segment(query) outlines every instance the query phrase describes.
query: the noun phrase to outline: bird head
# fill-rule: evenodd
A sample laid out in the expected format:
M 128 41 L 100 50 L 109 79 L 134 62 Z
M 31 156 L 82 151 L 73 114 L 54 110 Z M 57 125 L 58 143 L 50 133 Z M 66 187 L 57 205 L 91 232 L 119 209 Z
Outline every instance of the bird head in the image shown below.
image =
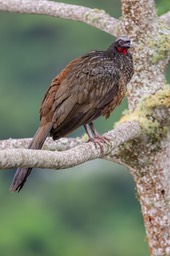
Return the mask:
M 128 48 L 132 47 L 132 43 L 130 39 L 126 36 L 122 36 L 118 38 L 115 42 L 115 47 Z
M 120 37 L 116 40 L 114 45 L 116 49 L 120 52 L 125 53 L 123 54 L 127 54 L 127 50 L 132 47 L 132 43 L 130 39 L 126 36 L 122 36 Z
M 130 39 L 126 36 L 122 36 L 117 39 L 116 40 L 107 50 L 108 53 L 112 55 L 113 53 L 120 52 L 124 54 L 127 54 L 128 49 L 132 47 L 132 43 Z

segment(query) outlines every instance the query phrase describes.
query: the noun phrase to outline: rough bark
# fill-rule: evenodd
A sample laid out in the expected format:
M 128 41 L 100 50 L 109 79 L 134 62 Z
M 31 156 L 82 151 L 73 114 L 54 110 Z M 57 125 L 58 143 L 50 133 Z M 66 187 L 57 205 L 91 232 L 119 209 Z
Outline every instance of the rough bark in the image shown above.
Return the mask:
M 128 98 L 129 112 L 122 119 L 116 128 L 109 133 L 111 140 L 111 145 L 105 145 L 101 148 L 97 148 L 91 143 L 82 144 L 81 140 L 68 140 L 68 144 L 64 142 L 60 141 L 52 149 L 70 149 L 63 152 L 45 152 L 17 149 L 9 149 L 11 145 L 8 140 L 0 143 L 0 158 L 1 168 L 20 166 L 32 166 L 54 168 L 59 169 L 79 164 L 86 161 L 100 157 L 126 165 L 129 169 L 135 180 L 143 215 L 150 252 L 152 256 L 170 256 L 170 128 L 170 87 L 166 85 L 165 76 L 166 69 L 170 56 L 170 13 L 165 14 L 160 17 L 157 16 L 154 0 L 122 0 L 122 17 L 120 21 L 113 18 L 108 15 L 104 11 L 66 4 L 47 1 L 15 0 L 0 1 L 0 10 L 14 12 L 44 14 L 62 18 L 78 20 L 96 27 L 113 35 L 128 34 L 134 43 L 134 48 L 133 53 L 135 65 L 135 74 L 131 82 L 128 87 Z M 52 143 L 48 141 L 45 147 L 51 149 Z M 12 141 L 14 147 L 18 146 L 18 141 Z M 71 147 L 76 145 L 76 143 L 81 144 L 75 148 Z M 46 160 L 41 162 L 42 155 Z M 47 155 L 51 161 L 47 161 Z
M 157 256 L 170 255 L 170 221 L 169 217 L 170 207 L 170 157 L 169 151 L 170 143 L 168 135 L 169 133 L 169 122 L 165 134 L 162 130 L 159 134 L 158 130 L 153 133 L 150 131 L 145 140 L 141 140 L 136 143 L 124 147 L 121 152 L 123 160 L 129 168 L 135 180 L 143 215 L 150 252 L 151 255 Z M 123 21 L 122 28 L 128 32 L 129 36 L 133 38 L 136 43 L 134 55 L 136 66 L 136 74 L 130 86 L 128 98 L 129 106 L 131 110 L 135 109 L 144 96 L 154 94 L 160 89 L 165 88 L 165 72 L 169 59 L 169 45 L 166 45 L 170 38 L 167 32 L 167 28 L 156 15 L 155 4 L 153 0 L 147 1 L 140 1 L 122 0 L 122 7 Z M 163 118 L 166 122 L 170 112 L 168 110 L 168 115 Z M 151 119 L 155 115 L 152 112 Z M 129 159 L 125 159 L 128 154 Z
M 85 7 L 81 6 L 55 2 L 46 0 L 32 0 L 34 1 L 28 0 L 0 0 L 0 10 L 5 11 L 11 12 L 26 13 L 45 15 L 54 16 L 54 17 L 68 19 L 75 20 L 83 22 L 100 29 L 106 32 L 114 35 L 117 36 L 117 28 L 120 22 L 115 18 L 114 18 L 109 15 L 103 10 L 96 9 L 92 9 Z
M 113 130 L 106 134 L 110 139 L 110 143 L 101 145 L 95 145 L 91 142 L 82 144 L 71 149 L 69 143 L 67 150 L 62 152 L 50 152 L 46 150 L 37 150 L 15 149 L 7 148 L 7 146 L 10 146 L 9 141 L 2 141 L 0 146 L 2 150 L 0 150 L 0 168 L 11 168 L 20 166 L 27 167 L 37 167 L 44 168 L 61 169 L 71 167 L 76 165 L 81 164 L 87 161 L 101 157 L 102 157 L 108 154 L 112 151 L 112 156 L 115 149 L 126 141 L 128 141 L 137 137 L 141 134 L 141 129 L 137 121 L 131 121 L 122 124 Z M 62 138 L 58 143 L 61 151 Z M 48 143 L 43 146 L 46 148 Z M 68 138 L 64 140 L 69 140 Z M 4 144 L 6 145 L 4 148 Z M 75 146 L 75 140 L 74 143 Z M 77 142 L 80 143 L 80 141 Z

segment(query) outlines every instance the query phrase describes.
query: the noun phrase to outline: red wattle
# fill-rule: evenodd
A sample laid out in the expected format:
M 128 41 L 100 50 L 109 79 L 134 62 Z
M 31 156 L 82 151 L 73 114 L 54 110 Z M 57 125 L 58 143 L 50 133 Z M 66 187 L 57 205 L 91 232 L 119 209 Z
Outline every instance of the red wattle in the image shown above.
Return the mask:
M 127 49 L 125 48 L 118 47 L 117 49 L 118 51 L 124 53 L 122 54 L 127 54 Z

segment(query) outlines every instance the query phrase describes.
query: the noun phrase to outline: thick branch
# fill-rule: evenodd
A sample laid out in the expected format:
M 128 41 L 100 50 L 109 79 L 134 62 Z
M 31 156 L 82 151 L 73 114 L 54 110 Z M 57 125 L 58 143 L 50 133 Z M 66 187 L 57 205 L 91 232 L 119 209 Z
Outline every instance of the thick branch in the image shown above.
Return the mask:
M 141 100 L 143 96 L 150 95 L 154 95 L 159 89 L 163 89 L 165 85 L 165 73 L 170 57 L 169 31 L 167 27 L 162 24 L 163 23 L 158 21 L 160 20 L 156 15 L 156 11 L 155 4 L 154 0 L 146 0 L 142 1 L 138 0 L 133 1 L 131 0 L 122 0 L 122 12 L 123 16 L 122 23 L 122 30 L 130 36 L 134 43 L 133 57 L 135 65 L 135 75 L 132 79 L 128 86 L 128 104 L 130 109 L 134 110 L 137 105 Z
M 161 20 L 166 23 L 167 26 L 170 27 L 170 11 L 166 13 L 161 16 L 160 17 Z
M 137 121 L 130 121 L 132 122 L 127 122 L 117 127 L 106 135 L 111 138 L 110 144 L 104 144 L 103 147 L 95 147 L 94 143 L 90 142 L 89 143 L 85 143 L 74 148 L 63 152 L 51 152 L 44 150 L 38 150 L 16 149 L 0 150 L 0 168 L 12 168 L 20 166 L 23 167 L 37 167 L 44 168 L 61 169 L 70 167 L 75 166 L 90 160 L 102 157 L 112 151 L 113 152 L 117 147 L 125 142 L 140 136 L 141 132 L 141 129 Z
M 117 29 L 120 23 L 117 19 L 113 18 L 106 13 L 102 10 L 96 9 L 91 9 L 89 8 L 76 5 L 72 5 L 63 3 L 59 3 L 45 0 L 32 1 L 34 0 L 1 0 L 0 3 L 0 10 L 10 12 L 24 13 L 39 14 L 43 14 L 60 18 L 75 20 L 83 22 L 100 29 L 104 31 L 113 35 L 117 36 Z
M 80 137 L 74 138 L 62 138 L 56 141 L 55 141 L 50 137 L 47 138 L 43 146 L 43 149 L 46 150 L 53 151 L 57 150 L 58 151 L 62 151 L 67 150 L 73 148 L 78 145 L 82 144 L 82 143 L 87 141 L 87 137 L 86 135 L 81 138 Z M 7 149 L 14 149 L 23 148 L 27 149 L 29 146 L 32 139 L 33 138 L 15 139 L 10 139 L 12 138 L 5 140 L 0 140 L 0 150 Z
M 145 33 L 146 29 L 150 30 L 152 26 L 152 23 L 156 16 L 155 1 L 153 0 L 134 0 L 136 1 L 128 0 L 121 0 L 122 4 L 122 10 L 124 25 L 126 29 L 131 35 L 134 34 L 134 39 L 139 40 L 141 40 L 142 36 L 142 34 L 145 35 Z

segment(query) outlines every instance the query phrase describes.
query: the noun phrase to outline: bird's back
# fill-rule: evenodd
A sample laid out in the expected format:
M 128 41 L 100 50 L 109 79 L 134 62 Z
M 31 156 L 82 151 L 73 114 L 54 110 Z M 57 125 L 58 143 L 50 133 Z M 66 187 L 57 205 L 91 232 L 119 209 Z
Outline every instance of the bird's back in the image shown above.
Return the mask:
M 94 120 L 101 115 L 108 117 L 118 103 L 120 103 L 125 93 L 125 84 L 129 78 L 127 78 L 122 61 L 121 56 L 115 56 L 115 54 L 109 54 L 105 51 L 92 51 L 71 62 L 53 81 L 42 103 L 41 110 L 41 123 L 51 121 L 53 122 L 51 133 L 54 139 L 57 139 L 67 135 L 80 126 L 88 123 Z M 126 56 L 127 59 L 130 56 Z

